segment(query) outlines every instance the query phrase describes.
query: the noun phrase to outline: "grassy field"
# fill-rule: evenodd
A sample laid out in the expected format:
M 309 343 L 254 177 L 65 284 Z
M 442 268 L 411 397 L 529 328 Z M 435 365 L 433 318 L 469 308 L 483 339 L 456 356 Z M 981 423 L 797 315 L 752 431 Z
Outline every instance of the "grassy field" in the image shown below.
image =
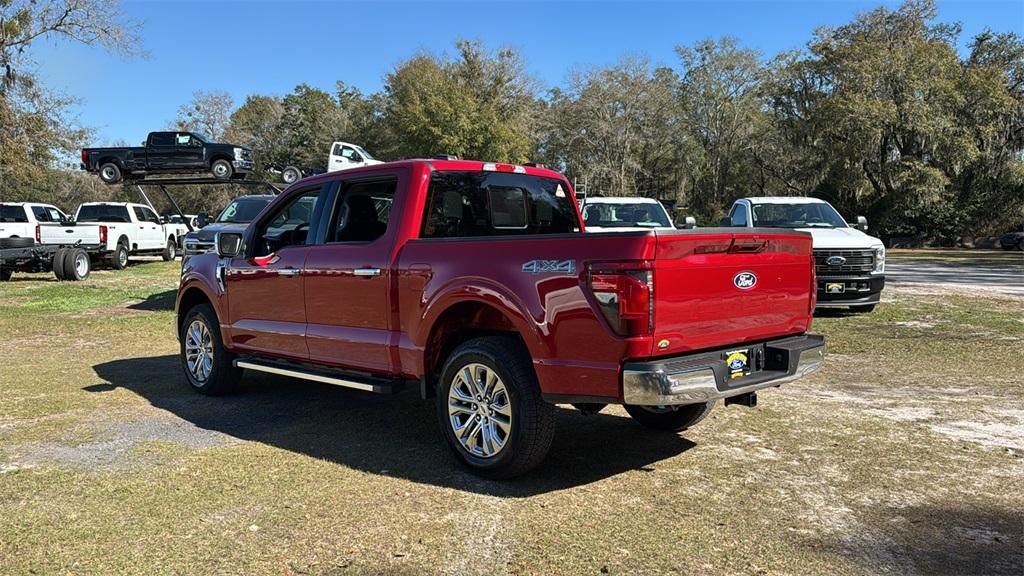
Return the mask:
M 242 392 L 220 400 L 191 393 L 177 363 L 171 308 L 180 263 L 147 262 L 120 272 L 99 270 L 85 283 L 59 283 L 46 275 L 20 276 L 0 288 L 0 574 L 1008 574 L 1024 573 L 1024 354 L 1024 303 L 1017 297 L 946 290 L 932 294 L 889 287 L 882 305 L 871 315 L 830 314 L 816 320 L 815 329 L 828 337 L 827 367 L 810 378 L 762 394 L 757 409 L 718 406 L 709 419 L 681 435 L 646 432 L 615 406 L 593 417 L 560 409 L 556 442 L 545 465 L 527 478 L 505 483 L 481 481 L 458 467 L 437 430 L 432 405 L 413 392 L 383 398 L 318 384 L 247 374 Z M 959 258 L 894 251 L 892 257 Z

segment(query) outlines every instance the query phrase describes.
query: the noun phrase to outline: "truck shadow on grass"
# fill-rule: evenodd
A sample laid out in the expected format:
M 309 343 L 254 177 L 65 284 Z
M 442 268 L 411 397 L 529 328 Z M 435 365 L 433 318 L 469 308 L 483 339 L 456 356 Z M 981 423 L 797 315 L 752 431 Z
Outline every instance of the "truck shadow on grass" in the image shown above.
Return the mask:
M 422 401 L 416 389 L 390 396 L 379 396 L 323 384 L 248 372 L 236 394 L 213 399 L 192 392 L 183 376 L 177 356 L 166 356 L 118 360 L 93 366 L 95 373 L 108 383 L 84 387 L 87 392 L 101 393 L 122 387 L 146 399 L 152 405 L 203 428 L 247 441 L 259 442 L 364 471 L 488 495 L 525 497 L 594 482 L 631 470 L 653 471 L 651 464 L 683 453 L 696 444 L 678 435 L 648 431 L 626 417 L 603 414 L 585 416 L 574 409 L 559 408 L 556 437 L 545 464 L 524 477 L 507 483 L 483 480 L 464 470 L 446 445 L 438 426 L 433 399 Z

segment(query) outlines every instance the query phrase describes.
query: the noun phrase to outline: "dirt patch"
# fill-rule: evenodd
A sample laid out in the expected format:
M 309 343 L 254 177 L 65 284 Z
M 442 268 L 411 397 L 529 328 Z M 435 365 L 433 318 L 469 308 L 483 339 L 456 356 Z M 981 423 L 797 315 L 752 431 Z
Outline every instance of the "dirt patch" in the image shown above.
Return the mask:
M 153 417 L 126 421 L 108 421 L 90 424 L 68 434 L 69 439 L 79 435 L 92 435 L 95 439 L 80 443 L 65 442 L 34 442 L 10 445 L 6 449 L 12 461 L 4 466 L 23 468 L 33 466 L 55 464 L 67 467 L 89 469 L 129 468 L 144 463 L 137 450 L 146 443 L 161 442 L 195 449 L 212 448 L 239 442 L 238 440 L 224 433 L 202 429 L 184 420 L 161 417 Z

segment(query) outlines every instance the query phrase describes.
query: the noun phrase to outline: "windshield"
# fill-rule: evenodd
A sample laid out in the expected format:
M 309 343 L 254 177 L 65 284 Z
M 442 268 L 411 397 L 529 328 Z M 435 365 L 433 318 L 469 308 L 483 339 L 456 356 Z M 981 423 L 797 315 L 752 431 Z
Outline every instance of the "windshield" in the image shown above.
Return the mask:
M 754 204 L 752 206 L 753 223 L 754 227 L 799 228 L 846 228 L 847 224 L 834 208 L 824 203 L 774 204 Z
M 243 198 L 232 201 L 220 214 L 215 221 L 219 223 L 248 223 L 252 221 L 273 198 Z
M 373 156 L 369 154 L 366 150 L 361 148 L 361 147 L 353 145 L 354 148 L 367 160 L 373 160 L 374 158 Z
M 637 227 L 644 228 L 673 227 L 662 205 L 654 203 L 604 203 L 597 201 L 592 201 L 584 205 L 582 213 L 586 226 L 591 228 L 598 227 Z
M 127 223 L 131 221 L 129 215 L 128 210 L 126 206 L 112 205 L 82 205 L 79 209 L 76 218 L 76 222 L 120 222 Z

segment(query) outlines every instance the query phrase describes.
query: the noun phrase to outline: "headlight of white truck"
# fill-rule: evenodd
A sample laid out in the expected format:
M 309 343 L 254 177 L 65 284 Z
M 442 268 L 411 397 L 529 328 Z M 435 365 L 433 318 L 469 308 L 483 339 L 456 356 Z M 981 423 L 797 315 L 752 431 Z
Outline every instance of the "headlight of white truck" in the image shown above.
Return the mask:
M 874 254 L 874 265 L 871 273 L 884 273 L 885 265 L 885 249 L 883 245 L 876 245 L 872 247 Z
M 243 150 L 239 147 L 235 147 L 233 150 L 234 152 L 234 156 L 236 160 L 242 160 L 243 158 L 242 154 Z

